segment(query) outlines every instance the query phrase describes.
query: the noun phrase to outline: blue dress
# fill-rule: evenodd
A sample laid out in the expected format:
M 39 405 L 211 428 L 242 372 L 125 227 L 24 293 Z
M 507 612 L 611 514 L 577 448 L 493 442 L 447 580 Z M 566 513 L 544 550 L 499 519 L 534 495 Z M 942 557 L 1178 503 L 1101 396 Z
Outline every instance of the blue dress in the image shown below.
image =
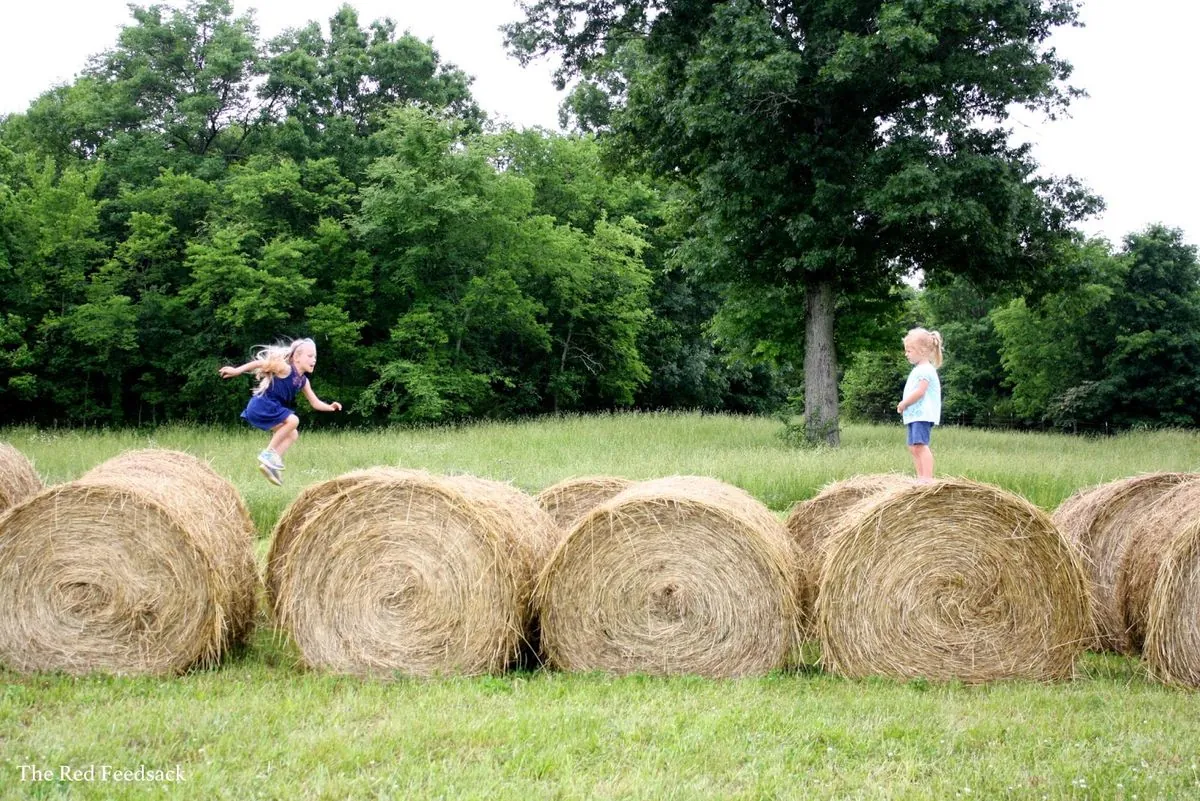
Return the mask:
M 267 389 L 260 395 L 253 395 L 241 415 L 248 423 L 257 428 L 268 431 L 285 421 L 292 414 L 296 396 L 306 384 L 308 379 L 306 375 L 298 374 L 293 366 L 286 378 L 272 377 Z

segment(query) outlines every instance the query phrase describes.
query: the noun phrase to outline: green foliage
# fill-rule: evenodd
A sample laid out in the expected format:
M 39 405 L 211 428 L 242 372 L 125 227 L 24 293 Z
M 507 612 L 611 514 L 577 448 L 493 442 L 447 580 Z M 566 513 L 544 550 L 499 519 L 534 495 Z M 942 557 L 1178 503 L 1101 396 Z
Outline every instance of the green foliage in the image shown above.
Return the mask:
M 841 382 L 842 410 L 850 420 L 859 422 L 894 423 L 898 418 L 896 407 L 902 395 L 908 364 L 901 350 L 895 348 L 892 353 L 863 351 L 856 354 L 846 371 Z
M 1032 305 L 1019 298 L 991 315 L 1002 340 L 1001 356 L 1016 413 L 1028 419 L 1049 421 L 1061 426 L 1095 426 L 1195 425 L 1200 419 L 1196 391 L 1200 384 L 1200 270 L 1195 247 L 1183 245 L 1181 232 L 1152 225 L 1144 232 L 1127 236 L 1122 253 L 1111 255 L 1105 242 L 1093 242 L 1080 249 L 1073 269 L 1082 278 Z
M 679 358 L 709 319 L 707 306 L 683 321 L 656 316 L 663 256 L 679 235 L 666 224 L 659 189 L 608 169 L 594 140 L 535 131 L 482 134 L 484 117 L 469 94 L 470 79 L 388 19 L 363 27 L 350 5 L 337 10 L 326 33 L 314 22 L 260 44 L 251 14 L 236 17 L 228 0 L 198 0 L 182 7 L 137 7 L 112 48 L 96 57 L 79 80 L 44 94 L 25 113 L 0 120 L 0 283 L 6 302 L 0 317 L 0 410 L 6 418 L 108 423 L 232 418 L 245 400 L 245 386 L 215 378 L 219 363 L 245 361 L 254 345 L 305 335 L 316 339 L 322 356 L 317 385 L 368 419 L 418 423 L 633 405 L 666 361 Z M 651 332 L 671 329 L 682 345 L 656 348 Z M 717 383 L 707 402 L 718 408 L 730 383 Z M 680 403 L 702 391 L 681 381 Z
M 1065 84 L 1071 68 L 1044 44 L 1053 28 L 1074 22 L 1077 12 L 1072 3 L 1013 0 L 850 3 L 840 0 L 777 6 L 745 0 L 732 2 L 631 0 L 583 5 L 567 0 L 538 0 L 524 4 L 525 19 L 506 28 L 510 49 L 524 59 L 550 53 L 561 55 L 560 82 L 578 75 L 588 80 L 570 108 L 584 123 L 606 130 L 631 160 L 656 174 L 683 181 L 694 191 L 695 224 L 690 234 L 705 252 L 692 266 L 738 307 L 725 317 L 726 328 L 753 343 L 750 350 L 798 364 L 789 351 L 829 352 L 833 342 L 803 340 L 802 332 L 828 332 L 830 307 L 807 301 L 836 291 L 842 311 L 885 298 L 903 275 L 912 271 L 1033 282 L 1075 220 L 1095 209 L 1096 202 L 1072 182 L 1041 179 L 1027 148 L 1009 146 L 1002 123 L 1013 102 L 1054 113 L 1076 92 Z M 806 359 L 806 386 L 828 387 L 837 373 L 836 359 Z M 814 390 L 805 416 L 826 418 L 836 432 L 836 405 Z
M 948 422 L 976 423 L 986 425 L 997 417 L 1008 417 L 1012 414 L 1009 395 L 1005 383 L 1005 371 L 1001 361 L 1001 341 L 990 312 L 1012 301 L 1013 289 L 987 289 L 979 283 L 963 276 L 934 280 L 921 295 L 919 318 L 912 322 L 941 332 L 945 348 L 945 361 L 939 372 L 943 390 L 943 419 Z
M 261 43 L 251 14 L 235 16 L 229 0 L 197 0 L 185 6 L 134 8 L 130 23 L 73 83 L 47 91 L 24 113 L 0 119 L 0 410 L 2 419 L 116 425 L 167 420 L 231 420 L 245 401 L 246 385 L 216 378 L 218 364 L 246 361 L 254 345 L 312 335 L 322 354 L 317 386 L 366 420 L 413 424 L 630 407 L 768 411 L 801 386 L 807 299 L 831 290 L 838 320 L 830 344 L 842 358 L 870 351 L 848 369 L 842 386 L 851 413 L 876 414 L 891 391 L 884 366 L 907 325 L 940 326 L 949 346 L 943 374 L 948 419 L 1010 412 L 1059 424 L 1190 425 L 1197 420 L 1195 251 L 1163 228 L 1137 234 L 1117 256 L 1095 244 L 1078 253 L 1065 229 L 1092 202 L 1071 183 L 1039 180 L 1028 153 L 978 117 L 1016 101 L 1054 111 L 1067 101 L 1066 66 L 1042 46 L 1047 32 L 1075 15 L 1061 3 L 817 3 L 778 17 L 754 2 L 619 3 L 579 10 L 579 29 L 546 27 L 570 4 L 543 0 L 509 33 L 524 52 L 560 46 L 587 81 L 568 113 L 596 135 L 564 136 L 537 130 L 488 132 L 465 75 L 388 19 L 363 26 L 353 8 Z M 917 298 L 895 280 L 920 266 L 930 287 Z M 832 409 L 808 409 L 806 416 L 837 436 Z M 609 38 L 604 31 L 639 31 L 646 36 Z
M 610 223 L 606 212 L 587 222 L 587 231 L 535 211 L 536 188 L 525 175 L 545 176 L 530 154 L 546 152 L 534 147 L 502 149 L 510 168 L 498 173 L 489 162 L 496 154 L 490 141 L 457 139 L 454 125 L 413 109 L 396 113 L 379 136 L 386 137 L 389 154 L 371 165 L 356 231 L 376 257 L 384 277 L 384 296 L 403 312 L 394 324 L 383 320 L 391 334 L 374 349 L 380 375 L 364 398 L 365 408 L 384 407 L 395 421 L 438 420 L 606 405 L 628 405 L 648 373 L 635 344 L 648 315 L 646 291 L 650 278 L 640 257 L 646 247 L 639 224 L 629 217 Z M 563 199 L 555 209 L 566 222 L 581 205 Z M 593 190 L 584 186 L 563 188 L 565 196 Z

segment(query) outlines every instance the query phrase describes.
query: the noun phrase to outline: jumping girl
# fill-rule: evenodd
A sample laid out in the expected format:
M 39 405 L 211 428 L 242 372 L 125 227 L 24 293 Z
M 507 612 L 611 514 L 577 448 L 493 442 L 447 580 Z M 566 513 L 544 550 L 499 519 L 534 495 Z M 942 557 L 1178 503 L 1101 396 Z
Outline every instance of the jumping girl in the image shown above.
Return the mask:
M 273 432 L 267 448 L 258 455 L 258 468 L 272 484 L 281 485 L 284 467 L 282 456 L 298 438 L 299 417 L 293 412 L 297 392 L 302 392 L 312 408 L 318 411 L 340 411 L 343 407 L 337 402 L 327 403 L 319 399 L 313 390 L 307 376 L 315 369 L 317 359 L 315 342 L 305 337 L 285 345 L 267 346 L 259 350 L 254 360 L 238 367 L 224 366 L 219 369 L 220 376 L 226 379 L 253 371 L 259 383 L 241 416 L 251 425 L 262 430 Z

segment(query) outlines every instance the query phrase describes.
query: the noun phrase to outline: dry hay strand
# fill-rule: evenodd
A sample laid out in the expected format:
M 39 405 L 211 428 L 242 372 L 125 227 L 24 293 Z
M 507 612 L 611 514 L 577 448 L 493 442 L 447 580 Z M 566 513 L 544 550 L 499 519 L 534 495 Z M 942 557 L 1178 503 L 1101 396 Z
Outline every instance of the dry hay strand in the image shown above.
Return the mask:
M 721 677 L 759 675 L 784 665 L 798 639 L 796 610 L 792 590 L 792 553 L 781 524 L 764 505 L 740 489 L 710 478 L 683 476 L 636 483 L 581 518 L 557 548 L 539 579 L 535 599 L 540 618 L 543 651 L 550 665 L 567 670 Z
M 292 636 L 305 663 L 312 668 L 356 675 L 474 675 L 501 672 L 515 659 L 526 636 L 535 563 L 541 544 L 536 540 L 552 527 L 530 496 L 498 482 L 461 476 L 451 478 L 410 471 L 369 471 L 330 488 L 312 491 L 309 512 L 294 514 L 295 525 L 276 548 L 268 583 L 275 591 L 273 607 L 277 622 Z
M 571 529 L 579 518 L 604 502 L 610 499 L 633 484 L 632 480 L 623 477 L 603 476 L 585 476 L 566 479 L 546 488 L 536 496 L 537 502 L 550 516 L 558 528 L 565 533 Z
M 17 449 L 6 443 L 0 442 L 0 512 L 18 504 L 38 493 L 43 489 L 43 483 L 29 459 Z
M 1186 481 L 1158 497 L 1153 507 L 1141 509 L 1142 519 L 1132 530 L 1129 543 L 1116 580 L 1116 600 L 1125 625 L 1127 653 L 1136 654 L 1141 652 L 1148 625 L 1149 609 L 1159 569 L 1165 554 L 1175 538 L 1183 533 L 1200 515 L 1200 481 Z
M 1193 517 L 1168 545 L 1163 555 L 1149 603 L 1143 656 L 1153 675 L 1165 682 L 1200 688 L 1200 604 L 1200 520 Z
M 894 473 L 860 475 L 829 483 L 814 497 L 794 505 L 784 524 L 795 552 L 797 566 L 795 588 L 803 631 L 806 636 L 815 635 L 815 605 L 826 546 L 830 538 L 847 516 L 865 511 L 861 504 L 893 490 L 910 486 L 915 482 L 911 477 Z
M 825 668 L 847 677 L 881 676 L 981 682 L 1002 678 L 1051 679 L 1069 676 L 1090 632 L 1086 581 L 1080 560 L 1044 512 L 1025 500 L 999 488 L 961 479 L 947 479 L 891 492 L 834 534 L 828 546 L 817 604 L 817 622 Z
M 1093 625 L 1097 638 L 1092 648 L 1132 653 L 1136 649 L 1129 641 L 1124 613 L 1117 600 L 1118 578 L 1128 550 L 1133 530 L 1162 497 L 1180 485 L 1197 478 L 1196 474 L 1160 472 L 1136 476 L 1082 489 L 1063 502 L 1053 513 L 1052 519 L 1066 538 L 1078 549 L 1087 573 Z
M 99 465 L 78 480 L 47 489 L 0 517 L 0 661 L 18 671 L 57 670 L 78 674 L 96 671 L 124 674 L 172 674 L 216 663 L 229 648 L 245 639 L 253 624 L 257 580 L 253 551 L 254 528 L 248 512 L 234 487 L 202 461 L 185 453 L 158 450 L 129 451 Z

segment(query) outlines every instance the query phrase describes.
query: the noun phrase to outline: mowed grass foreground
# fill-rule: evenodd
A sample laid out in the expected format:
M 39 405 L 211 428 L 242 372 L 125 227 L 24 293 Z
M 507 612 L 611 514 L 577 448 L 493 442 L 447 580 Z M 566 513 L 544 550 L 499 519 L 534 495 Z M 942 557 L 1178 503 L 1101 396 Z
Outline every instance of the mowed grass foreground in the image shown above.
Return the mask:
M 263 622 L 250 645 L 215 669 L 173 678 L 24 676 L 0 670 L 0 798 L 429 798 L 530 799 L 921 798 L 1140 799 L 1200 797 L 1200 694 L 1151 682 L 1134 658 L 1088 654 L 1075 681 L 1046 684 L 1009 681 L 980 686 L 883 680 L 849 681 L 811 670 L 741 680 L 665 679 L 532 672 L 471 679 L 377 681 L 306 673 L 287 641 Z M 574 417 L 429 430 L 321 431 L 308 416 L 298 445 L 288 455 L 285 487 L 272 487 L 256 472 L 254 458 L 265 438 L 246 430 L 181 427 L 122 432 L 7 429 L 0 436 L 31 457 L 47 483 L 70 480 L 124 449 L 148 447 L 179 448 L 207 460 L 245 496 L 263 541 L 287 504 L 306 485 L 369 465 L 397 465 L 501 479 L 533 493 L 567 476 L 601 474 L 646 478 L 677 474 L 711 475 L 742 487 L 781 514 L 828 482 L 860 473 L 912 470 L 901 427 L 849 426 L 839 450 L 795 450 L 781 443 L 776 420 L 693 414 Z M 938 472 L 999 484 L 1050 511 L 1078 487 L 1148 471 L 1200 469 L 1200 433 L 1150 432 L 1100 439 L 945 428 L 934 432 Z M 179 780 L 114 782 L 111 770 L 137 771 L 179 770 Z

